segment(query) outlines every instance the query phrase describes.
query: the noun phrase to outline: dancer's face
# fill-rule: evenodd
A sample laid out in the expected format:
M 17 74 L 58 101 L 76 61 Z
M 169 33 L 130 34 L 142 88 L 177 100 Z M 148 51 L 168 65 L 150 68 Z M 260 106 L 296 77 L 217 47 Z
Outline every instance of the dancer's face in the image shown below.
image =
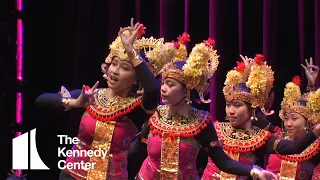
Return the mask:
M 108 87 L 117 91 L 121 91 L 126 89 L 132 86 L 136 80 L 135 71 L 132 64 L 128 61 L 123 61 L 118 58 L 119 57 L 114 57 L 108 69 L 107 73 L 108 77 L 107 79 Z
M 172 78 L 166 78 L 162 80 L 161 87 L 161 95 L 162 103 L 165 104 L 170 105 L 174 105 L 178 103 L 186 98 L 186 89 L 184 85 L 180 82 L 179 81 Z
M 243 124 L 249 120 L 250 120 L 251 114 L 251 110 L 245 102 L 240 100 L 234 100 L 226 102 L 225 112 L 226 111 L 227 118 L 230 122 L 232 126 L 237 128 L 241 128 Z
M 287 113 L 285 114 L 284 125 L 285 129 L 287 132 L 289 137 L 294 139 L 303 136 L 306 132 L 306 119 L 301 115 L 297 113 Z

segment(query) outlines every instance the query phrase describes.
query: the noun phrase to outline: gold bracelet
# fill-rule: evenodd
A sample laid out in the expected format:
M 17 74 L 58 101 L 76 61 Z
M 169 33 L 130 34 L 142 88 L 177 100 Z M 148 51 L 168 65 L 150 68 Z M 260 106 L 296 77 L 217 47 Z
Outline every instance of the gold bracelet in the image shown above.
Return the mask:
M 258 167 L 260 166 L 253 165 L 252 174 L 253 179 L 256 180 L 258 179 L 260 172 L 261 174 L 262 168 Z
M 71 109 L 69 106 L 69 102 L 72 100 L 69 98 L 62 98 L 62 100 L 61 100 L 65 108 L 65 111 L 67 111 Z

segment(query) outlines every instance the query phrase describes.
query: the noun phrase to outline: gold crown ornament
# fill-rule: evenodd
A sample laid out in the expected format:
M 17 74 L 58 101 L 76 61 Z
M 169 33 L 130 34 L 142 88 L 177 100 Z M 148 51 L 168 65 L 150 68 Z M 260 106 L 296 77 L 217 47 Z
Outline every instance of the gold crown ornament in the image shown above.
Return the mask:
M 254 60 L 249 62 L 247 65 L 243 62 L 237 62 L 237 66 L 232 70 L 228 71 L 224 85 L 223 91 L 226 101 L 230 101 L 235 99 L 244 101 L 250 103 L 252 108 L 257 108 L 258 106 L 265 115 L 270 115 L 274 113 L 274 111 L 266 112 L 265 108 L 265 104 L 268 98 L 268 95 L 273 86 L 274 78 L 274 73 L 271 68 L 271 67 L 267 65 L 262 54 L 256 54 Z
M 161 70 L 162 78 L 173 78 L 178 80 L 185 84 L 188 90 L 187 99 L 188 103 L 191 103 L 190 98 L 190 90 L 195 89 L 199 94 L 200 100 L 204 103 L 210 103 L 211 100 L 204 100 L 204 93 L 206 92 L 210 85 L 207 81 L 211 78 L 216 70 L 219 63 L 218 58 L 217 52 L 214 48 L 214 40 L 210 38 L 206 40 L 201 43 L 195 45 L 187 58 L 187 51 L 184 43 L 190 41 L 190 37 L 186 32 L 183 35 L 178 38 L 178 42 L 172 42 L 171 47 L 174 47 L 176 50 L 172 56 L 171 61 L 168 61 Z
M 137 39 L 135 40 L 133 45 L 135 50 L 140 51 L 144 51 L 144 53 L 145 53 L 163 45 L 164 40 L 165 39 L 161 38 L 158 39 L 151 36 L 150 38 L 141 37 L 144 32 L 145 28 L 142 23 L 141 25 L 137 36 Z M 120 36 L 116 36 L 118 37 L 109 45 L 110 52 L 105 61 L 107 63 L 111 63 L 111 62 L 114 57 L 118 57 L 120 60 L 124 60 L 129 61 L 128 55 L 127 54 L 122 44 Z M 152 66 L 150 65 L 155 63 L 147 59 L 147 64 L 153 73 L 153 71 L 154 71 Z M 130 35 L 130 31 L 127 30 L 123 32 L 126 35 Z
M 181 60 L 185 60 L 187 56 L 187 50 L 185 44 L 190 41 L 190 36 L 185 31 L 183 34 L 178 37 L 178 41 L 167 42 L 159 46 L 158 46 L 151 51 L 146 52 L 146 56 L 150 62 L 150 63 L 153 68 L 152 67 L 153 74 L 159 74 L 162 68 L 169 62 L 173 62 Z
M 295 76 L 292 81 L 292 82 L 287 83 L 284 92 L 284 97 L 281 103 L 281 109 L 279 115 L 282 120 L 286 119 L 285 118 L 285 114 L 295 112 L 293 113 L 298 113 L 303 116 L 312 124 L 316 124 L 320 122 L 320 88 L 315 91 L 311 91 L 307 93 L 302 94 L 300 90 L 301 80 L 299 76 Z

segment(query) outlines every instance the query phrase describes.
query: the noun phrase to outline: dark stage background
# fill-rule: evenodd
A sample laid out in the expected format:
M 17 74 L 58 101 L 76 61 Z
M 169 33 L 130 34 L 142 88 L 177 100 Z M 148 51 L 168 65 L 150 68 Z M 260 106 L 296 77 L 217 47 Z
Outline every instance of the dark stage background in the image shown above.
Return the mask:
M 224 109 L 225 104 L 222 92 L 223 84 L 227 71 L 234 67 L 239 58 L 239 53 L 252 57 L 257 53 L 263 53 L 275 72 L 275 101 L 272 108 L 277 111 L 282 98 L 284 86 L 295 75 L 301 75 L 305 79 L 300 63 L 306 58 L 313 57 L 320 65 L 320 0 L 314 0 L 178 0 L 51 0 L 24 0 L 24 11 L 22 15 L 24 24 L 24 82 L 19 85 L 16 80 L 15 47 L 16 20 L 12 12 L 15 6 L 13 0 L 5 0 L 0 2 L 0 58 L 1 82 L 0 87 L 1 95 L 1 146 L 4 151 L 3 160 L 1 166 L 2 173 L 0 178 L 4 179 L 11 166 L 11 140 L 13 136 L 11 124 L 15 123 L 15 92 L 21 89 L 23 93 L 23 130 L 25 132 L 37 127 L 37 143 L 40 156 L 51 169 L 50 171 L 25 171 L 28 175 L 28 179 L 58 179 L 57 159 L 57 151 L 58 143 L 57 134 L 65 134 L 76 137 L 82 110 L 73 110 L 65 113 L 60 109 L 52 109 L 35 107 L 33 103 L 37 96 L 45 92 L 58 92 L 61 85 L 65 85 L 69 90 L 79 88 L 84 84 L 93 85 L 97 80 L 101 80 L 101 87 L 105 87 L 100 69 L 100 65 L 108 54 L 108 44 L 114 41 L 120 26 L 128 26 L 132 16 L 147 27 L 146 36 L 164 37 L 166 41 L 175 40 L 178 35 L 186 30 L 191 36 L 191 41 L 188 45 L 189 52 L 195 43 L 199 43 L 210 36 L 216 40 L 216 47 L 220 56 L 220 62 L 212 89 L 211 98 L 214 102 L 210 105 L 195 105 L 207 110 L 211 109 L 212 114 L 218 119 L 223 120 L 225 116 Z M 273 123 L 280 125 L 279 118 L 275 115 L 270 118 Z

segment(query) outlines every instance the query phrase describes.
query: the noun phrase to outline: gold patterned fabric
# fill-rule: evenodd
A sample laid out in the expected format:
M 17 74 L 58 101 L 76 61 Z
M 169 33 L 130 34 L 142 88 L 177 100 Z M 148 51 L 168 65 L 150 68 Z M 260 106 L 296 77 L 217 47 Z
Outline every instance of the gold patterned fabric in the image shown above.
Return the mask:
M 78 169 L 67 169 L 68 172 L 74 177 L 78 179 L 99 180 L 104 180 L 107 178 L 124 178 L 128 176 L 125 173 L 125 168 L 127 160 L 128 153 L 126 153 L 131 145 L 125 145 L 131 141 L 133 137 L 136 133 L 134 129 L 135 127 L 126 115 L 132 111 L 136 107 L 141 104 L 141 98 L 136 98 L 132 97 L 124 98 L 116 97 L 107 99 L 106 94 L 106 89 L 99 89 L 95 95 L 95 100 L 94 104 L 87 106 L 87 110 L 83 115 L 80 125 L 78 136 L 82 143 L 75 145 L 73 148 L 81 150 L 91 150 L 94 152 L 102 151 L 107 153 L 106 158 L 98 156 L 82 156 L 68 157 L 66 162 L 88 162 L 88 164 L 94 164 L 92 169 L 86 169 L 82 168 Z M 117 138 L 115 128 L 117 128 L 127 131 L 121 134 L 127 137 L 126 138 L 118 141 L 123 141 L 123 143 L 116 143 L 112 146 L 112 142 L 113 138 Z M 117 147 L 113 151 L 112 147 Z
M 160 180 L 178 180 L 179 164 L 179 147 L 180 139 L 179 135 L 175 136 L 172 136 L 168 133 L 163 133 L 162 137 L 161 156 Z
M 277 155 L 281 160 L 282 158 L 280 172 L 280 174 L 279 172 L 280 180 L 293 180 L 295 179 L 297 174 L 296 174 L 298 167 L 299 163 L 303 161 L 307 161 L 314 157 L 314 156 L 318 154 L 318 152 L 320 149 L 320 139 L 317 139 L 317 140 L 306 148 L 303 152 L 299 154 L 289 155 L 283 155 L 277 154 Z M 288 137 L 284 138 L 287 139 L 288 139 Z
M 109 158 L 111 143 L 116 122 L 114 121 L 105 122 L 97 121 L 92 145 L 92 149 L 93 151 L 98 150 L 102 150 L 106 152 L 107 152 L 107 154 L 106 158 L 101 157 L 97 156 L 92 156 L 90 159 L 90 163 L 95 162 L 96 164 L 94 168 L 89 170 L 87 176 L 86 180 L 105 180 L 107 176 L 108 165 L 109 163 Z
M 210 120 L 209 117 L 209 113 L 205 111 L 201 111 L 194 108 L 190 109 L 188 114 L 184 116 L 176 115 L 169 115 L 169 106 L 165 105 L 161 105 L 163 106 L 158 106 L 157 110 L 154 114 L 149 120 L 150 132 L 153 135 L 162 137 L 161 152 L 160 179 L 164 180 L 170 179 L 176 180 L 180 177 L 179 174 L 179 147 L 181 140 L 186 141 L 193 138 L 193 137 L 201 132 L 201 130 L 205 128 Z
M 99 149 L 103 150 L 107 152 L 107 158 L 103 159 L 103 158 L 94 156 L 90 158 L 90 162 L 96 162 L 95 168 L 90 170 L 87 175 L 87 179 L 92 180 L 96 180 L 103 179 L 107 178 L 108 164 L 111 143 L 116 122 L 115 119 L 128 113 L 133 110 L 136 106 L 141 105 L 141 97 L 137 98 L 133 97 L 122 98 L 118 96 L 111 98 L 107 98 L 107 89 L 99 89 L 95 96 L 95 103 L 91 105 L 87 106 L 87 112 L 93 117 L 97 120 L 92 146 L 92 150 Z
M 291 162 L 283 160 L 281 162 L 280 176 L 280 180 L 295 180 L 297 168 L 298 166 L 298 162 Z

